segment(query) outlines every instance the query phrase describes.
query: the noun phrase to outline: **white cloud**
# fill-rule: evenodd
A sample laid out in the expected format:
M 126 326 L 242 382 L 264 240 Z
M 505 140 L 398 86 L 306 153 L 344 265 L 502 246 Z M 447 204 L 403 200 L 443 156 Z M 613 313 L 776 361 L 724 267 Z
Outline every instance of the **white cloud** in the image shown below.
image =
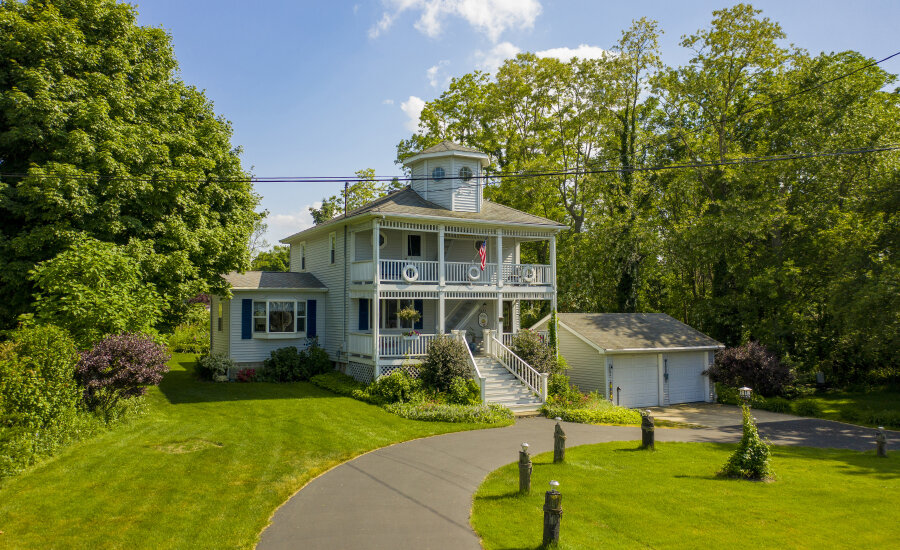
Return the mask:
M 409 117 L 405 124 L 406 129 L 410 131 L 415 132 L 418 128 L 419 119 L 422 111 L 425 105 L 425 101 L 417 96 L 410 96 L 408 100 L 401 103 L 401 110 Z
M 280 244 L 279 240 L 310 227 L 314 225 L 312 217 L 308 210 L 310 206 L 317 208 L 321 207 L 322 202 L 318 202 L 311 205 L 308 205 L 298 212 L 290 213 L 280 213 L 270 212 L 264 221 L 268 227 L 265 238 L 270 244 Z
M 477 68 L 488 72 L 493 73 L 502 65 L 505 60 L 516 57 L 515 56 L 522 51 L 516 46 L 507 41 L 496 45 L 488 52 L 476 51 L 475 54 Z
M 430 37 L 435 37 L 441 34 L 445 21 L 452 16 L 460 17 L 477 30 L 487 36 L 495 44 L 507 29 L 532 29 L 536 19 L 540 14 L 542 9 L 539 0 L 383 0 L 387 8 L 382 17 L 369 31 L 370 37 L 375 38 L 389 29 L 400 14 L 406 11 L 417 11 L 421 13 L 414 25 L 417 30 Z
M 569 61 L 574 57 L 581 59 L 601 59 L 612 54 L 611 53 L 597 46 L 590 46 L 586 44 L 580 44 L 577 48 L 559 47 L 536 52 L 535 55 L 541 58 L 553 57 L 565 62 Z
M 384 99 L 382 102 L 382 104 L 387 105 L 392 105 L 394 104 L 394 100 L 392 99 Z
M 429 83 L 432 87 L 437 87 L 439 83 L 439 77 L 442 72 L 444 67 L 449 64 L 449 60 L 440 60 L 439 63 L 431 67 L 426 70 L 426 75 L 428 79 Z

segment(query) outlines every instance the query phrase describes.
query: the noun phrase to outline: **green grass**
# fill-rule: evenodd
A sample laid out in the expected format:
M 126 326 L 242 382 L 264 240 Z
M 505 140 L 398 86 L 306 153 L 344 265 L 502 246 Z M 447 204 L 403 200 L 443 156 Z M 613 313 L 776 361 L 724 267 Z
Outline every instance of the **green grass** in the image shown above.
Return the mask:
M 552 465 L 552 453 L 535 456 L 531 496 L 523 497 L 514 494 L 518 487 L 518 466 L 513 463 L 490 474 L 476 493 L 471 520 L 486 549 L 537 548 L 541 542 L 543 497 L 550 479 L 559 480 L 563 511 L 560 542 L 561 549 L 630 548 L 870 548 L 894 546 L 900 534 L 897 511 L 900 488 L 900 455 L 893 453 L 886 459 L 875 457 L 874 453 L 792 447 L 773 447 L 772 465 L 778 479 L 770 483 L 720 479 L 714 474 L 726 461 L 734 445 L 687 443 L 657 443 L 657 452 L 635 450 L 638 442 L 618 442 L 567 449 L 565 464 Z
M 197 381 L 193 376 L 194 356 L 181 354 L 172 358 L 171 370 L 160 386 L 148 392 L 148 414 L 98 437 L 73 445 L 54 457 L 5 482 L 0 491 L 0 548 L 252 548 L 274 510 L 316 475 L 361 453 L 403 440 L 480 427 L 472 424 L 428 423 L 402 419 L 379 408 L 328 392 L 307 383 L 285 384 L 216 384 Z
M 880 425 L 896 428 L 900 428 L 900 391 L 881 390 L 866 392 L 831 391 L 822 393 L 818 393 L 802 398 L 818 404 L 821 411 L 814 416 L 821 418 L 841 421 L 873 427 Z

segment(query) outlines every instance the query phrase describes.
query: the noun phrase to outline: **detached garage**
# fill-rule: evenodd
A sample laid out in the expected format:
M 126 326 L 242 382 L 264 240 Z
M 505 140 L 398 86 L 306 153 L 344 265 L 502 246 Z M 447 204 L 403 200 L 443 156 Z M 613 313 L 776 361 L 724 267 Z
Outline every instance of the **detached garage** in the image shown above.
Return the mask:
M 601 314 L 559 313 L 558 318 L 559 352 L 569 365 L 568 375 L 571 381 L 583 391 L 599 391 L 621 406 L 635 408 L 712 400 L 709 379 L 701 373 L 713 362 L 714 352 L 724 346 L 711 338 L 666 314 L 650 313 L 627 314 L 607 313 Z M 549 320 L 549 316 L 533 326 L 534 330 L 546 330 Z

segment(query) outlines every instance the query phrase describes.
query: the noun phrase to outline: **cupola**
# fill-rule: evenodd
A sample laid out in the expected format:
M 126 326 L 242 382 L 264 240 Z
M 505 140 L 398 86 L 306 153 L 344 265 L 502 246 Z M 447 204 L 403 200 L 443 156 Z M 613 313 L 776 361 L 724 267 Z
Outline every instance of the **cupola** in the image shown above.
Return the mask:
M 483 169 L 490 164 L 488 155 L 476 149 L 464 146 L 448 141 L 444 141 L 405 160 L 403 164 L 410 169 L 412 179 L 411 188 L 425 199 L 453 211 L 470 212 L 480 212 L 482 203 Z

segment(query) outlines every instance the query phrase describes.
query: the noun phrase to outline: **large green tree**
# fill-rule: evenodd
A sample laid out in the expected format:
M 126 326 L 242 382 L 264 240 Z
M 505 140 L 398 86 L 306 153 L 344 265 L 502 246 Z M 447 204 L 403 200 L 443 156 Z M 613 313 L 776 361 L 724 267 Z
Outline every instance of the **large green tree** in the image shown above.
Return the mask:
M 213 111 L 212 104 L 203 93 L 179 80 L 170 38 L 162 29 L 137 26 L 135 8 L 109 0 L 1 0 L 0 5 L 0 221 L 0 325 L 8 326 L 31 305 L 32 288 L 26 274 L 38 263 L 54 257 L 81 236 L 122 246 L 130 244 L 147 252 L 141 264 L 143 280 L 167 300 L 166 314 L 171 321 L 180 313 L 184 299 L 204 290 L 223 290 L 218 274 L 248 267 L 247 241 L 258 214 L 253 213 L 258 200 L 239 161 L 239 151 L 231 146 L 231 125 Z

